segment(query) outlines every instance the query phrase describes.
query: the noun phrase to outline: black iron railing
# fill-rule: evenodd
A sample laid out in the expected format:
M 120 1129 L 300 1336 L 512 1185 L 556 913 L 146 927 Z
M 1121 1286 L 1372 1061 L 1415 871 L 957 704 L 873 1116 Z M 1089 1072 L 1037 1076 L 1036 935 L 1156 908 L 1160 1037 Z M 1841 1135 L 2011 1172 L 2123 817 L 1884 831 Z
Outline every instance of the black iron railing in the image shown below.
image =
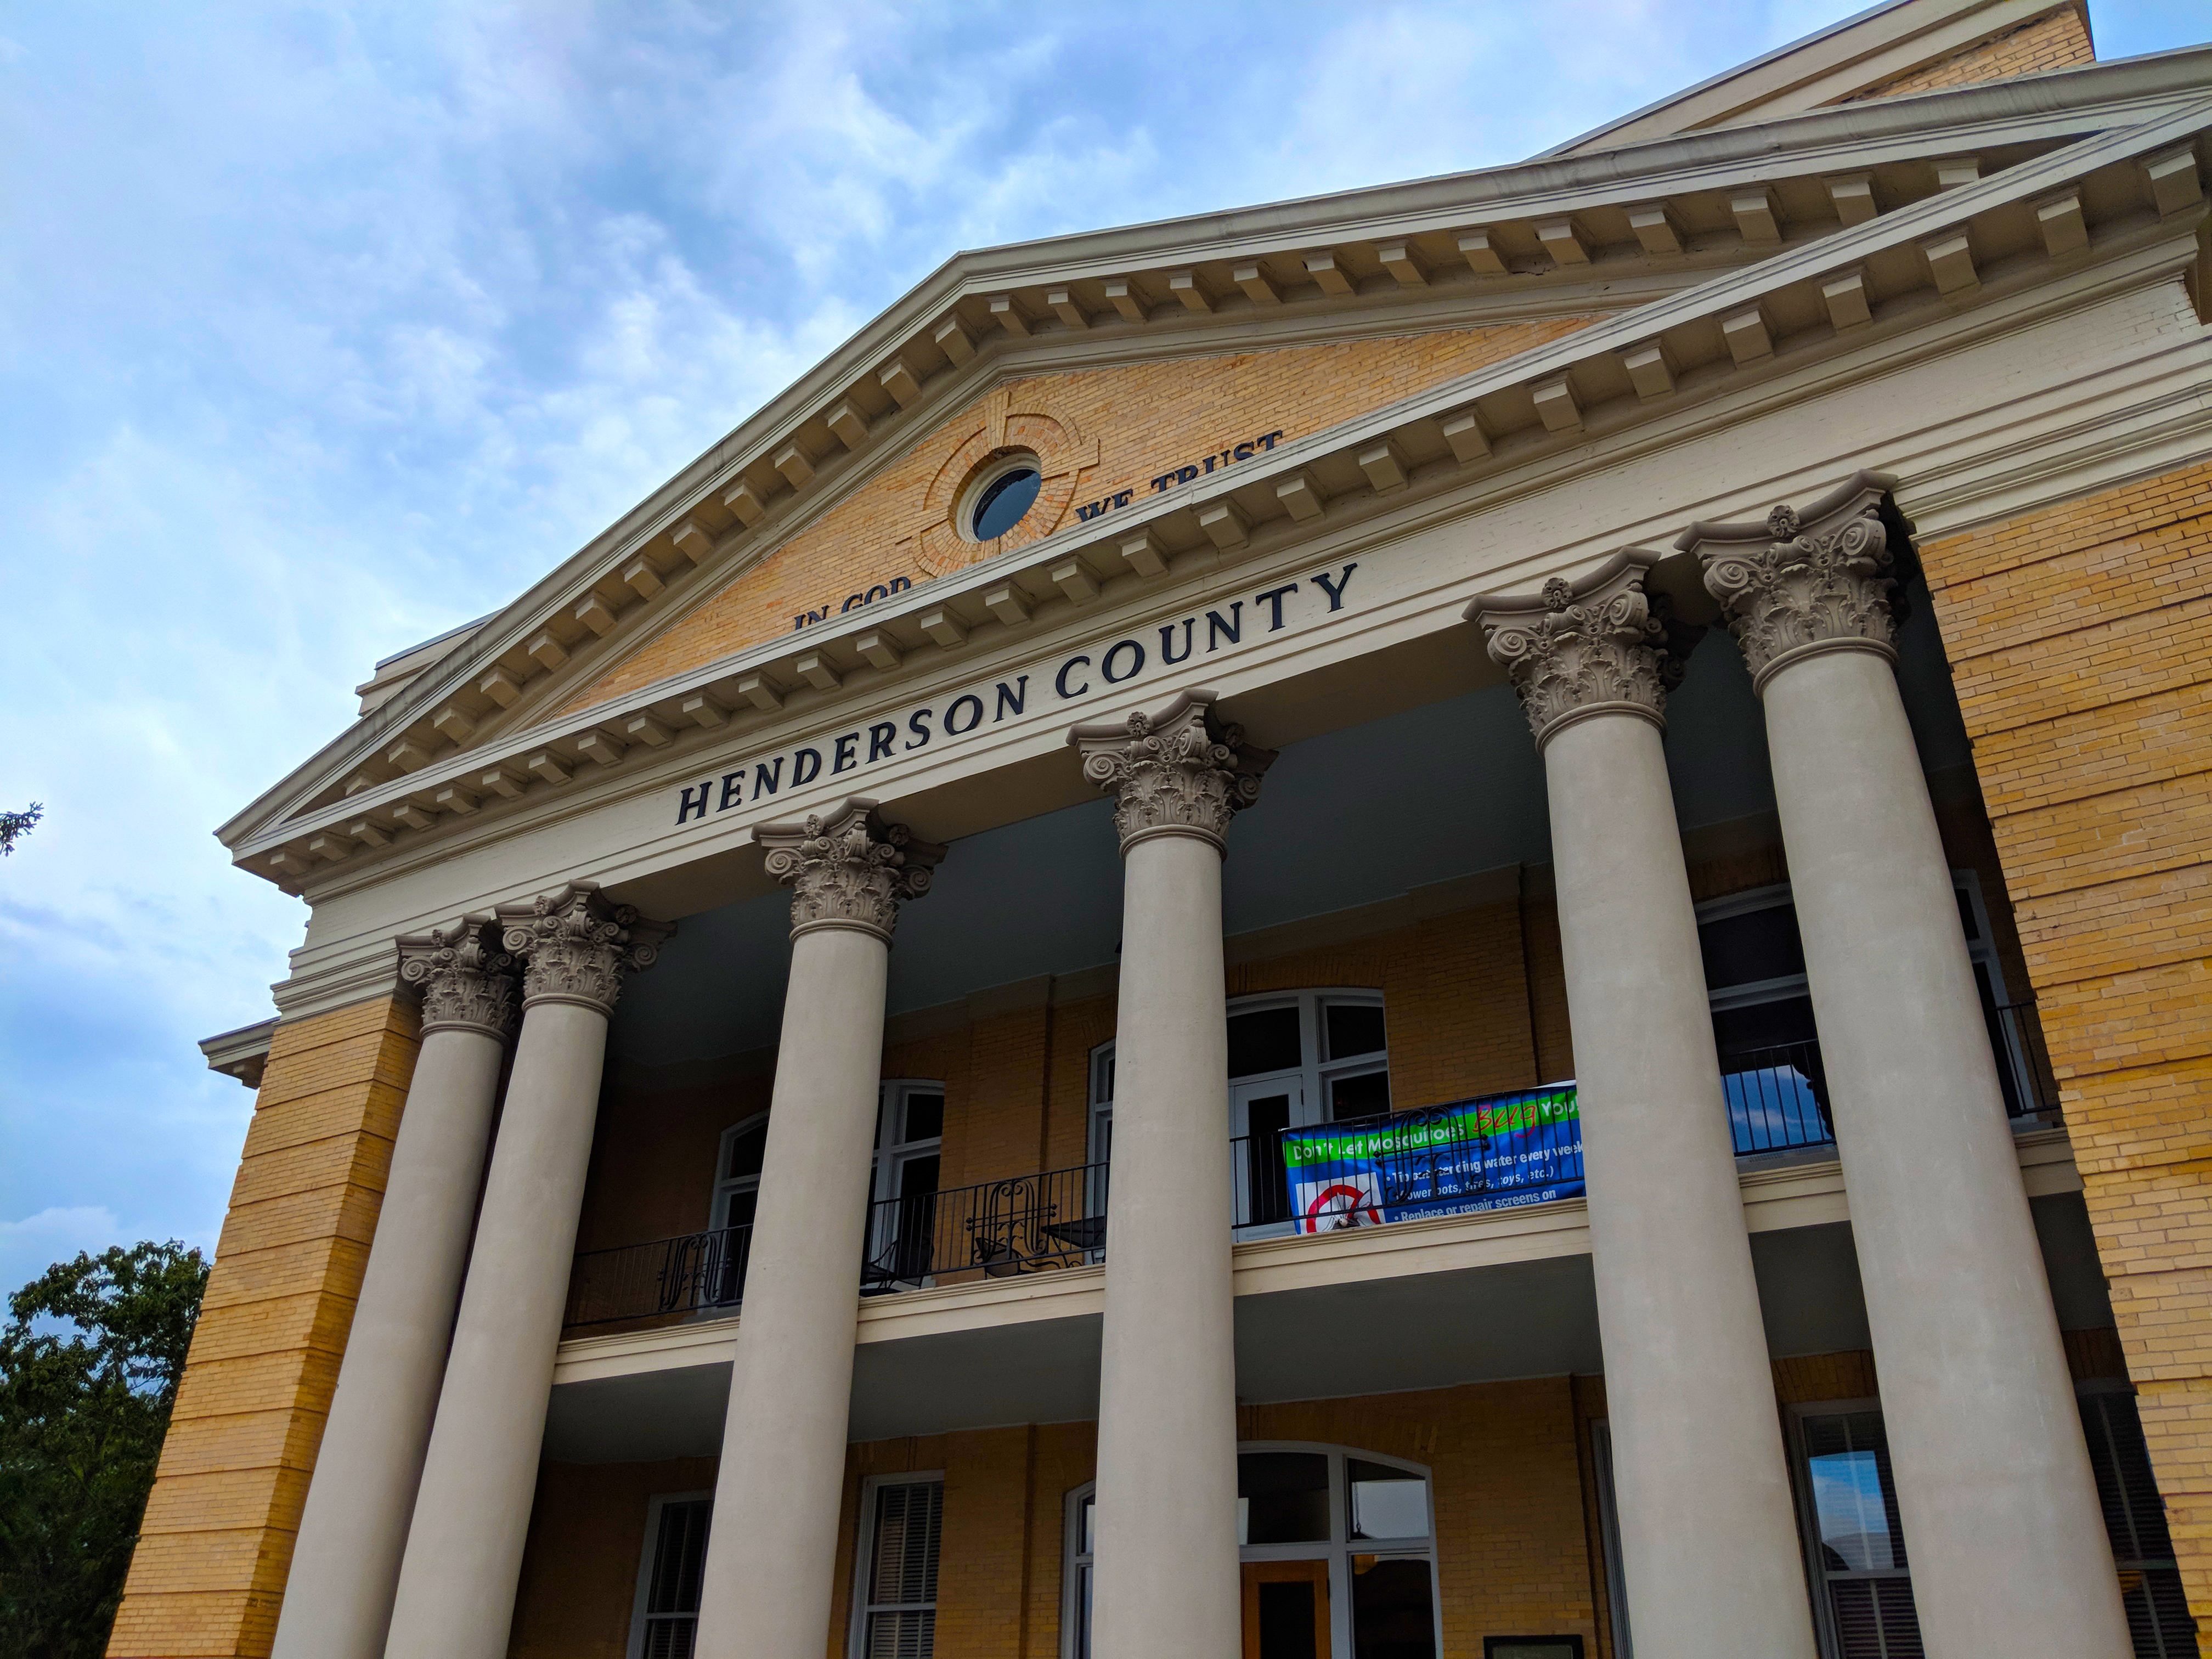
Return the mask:
M 1735 1152 L 1740 1156 L 1829 1145 L 1835 1139 L 1830 1116 L 1827 1082 L 1817 1042 L 1808 1041 L 1753 1050 L 1724 1052 L 1720 1055 L 1724 1094 Z M 2058 1111 L 2060 1097 L 2033 1001 L 1988 1007 L 1985 1017 L 2008 1117 L 2017 1120 Z
M 582 1326 L 720 1310 L 732 1311 L 740 1299 L 750 1246 L 751 1226 L 744 1225 L 578 1255 L 574 1261 L 563 1325 Z
M 872 1205 L 861 1277 L 864 1294 L 911 1288 L 957 1275 L 995 1279 L 1081 1265 L 1102 1258 L 1105 1238 L 1107 1165 L 1099 1163 L 877 1202 Z
M 1831 1144 L 1834 1138 L 1827 1111 L 1827 1089 L 1817 1042 L 1808 1041 L 1720 1055 L 1723 1091 L 1735 1153 L 1740 1156 Z
M 1106 1241 L 1108 1165 L 1102 1162 L 872 1204 L 860 1272 L 864 1295 L 1059 1269 L 1103 1261 Z M 1372 1195 L 1345 1200 L 1329 1227 L 1534 1201 L 1558 1186 L 1580 1190 L 1580 1118 L 1552 1119 L 1523 1109 L 1546 1095 L 1540 1090 L 1330 1126 L 1337 1131 L 1381 1131 L 1387 1143 L 1358 1160 Z M 752 1230 L 744 1225 L 580 1255 L 574 1261 L 564 1323 L 571 1327 L 733 1311 L 742 1294 Z M 1820 1045 L 1811 1041 L 1721 1054 L 1723 1095 L 1738 1156 L 1827 1146 L 1834 1139 Z M 1311 1133 L 1295 1129 L 1231 1139 L 1232 1233 L 1248 1237 L 1300 1224 L 1284 1149 L 1285 1136 Z M 2060 1095 L 2032 1002 L 1992 1007 L 1987 1020 L 2008 1115 L 2016 1120 L 2057 1111 Z M 1500 1134 L 1512 1136 L 1512 1174 L 1490 1174 L 1505 1168 L 1488 1143 Z M 1299 1170 L 1307 1184 L 1328 1185 L 1326 1167 Z M 1337 1186 L 1348 1192 L 1356 1184 L 1347 1167 Z

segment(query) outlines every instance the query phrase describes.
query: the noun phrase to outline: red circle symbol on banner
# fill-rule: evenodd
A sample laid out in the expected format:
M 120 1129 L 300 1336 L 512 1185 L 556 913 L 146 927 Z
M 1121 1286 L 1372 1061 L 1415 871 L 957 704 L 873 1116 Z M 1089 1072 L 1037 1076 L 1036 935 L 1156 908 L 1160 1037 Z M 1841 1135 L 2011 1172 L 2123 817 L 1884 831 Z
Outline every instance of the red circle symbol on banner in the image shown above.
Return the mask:
M 1326 1230 L 1334 1231 L 1364 1224 L 1374 1224 L 1379 1221 L 1370 1195 L 1355 1185 L 1340 1183 L 1326 1187 L 1316 1193 L 1305 1211 L 1306 1231 L 1310 1233 Z

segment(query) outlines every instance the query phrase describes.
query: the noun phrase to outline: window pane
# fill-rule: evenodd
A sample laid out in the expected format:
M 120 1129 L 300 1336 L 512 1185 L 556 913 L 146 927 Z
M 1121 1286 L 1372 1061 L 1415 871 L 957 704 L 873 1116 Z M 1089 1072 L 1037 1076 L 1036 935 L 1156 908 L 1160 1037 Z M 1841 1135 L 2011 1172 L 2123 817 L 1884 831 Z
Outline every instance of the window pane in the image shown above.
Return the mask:
M 1829 1585 L 1838 1636 L 1838 1659 L 1925 1659 L 1908 1577 L 1838 1580 Z
M 1897 1571 L 1905 1569 L 1906 1559 L 1881 1413 L 1869 1412 L 1808 1419 L 1805 1425 L 1808 1468 L 1825 1569 L 1829 1571 Z
M 1244 1453 L 1238 1459 L 1240 1544 L 1326 1541 L 1329 1535 L 1328 1460 L 1324 1454 L 1279 1452 Z
M 1293 1069 L 1302 1063 L 1298 1011 L 1295 1006 L 1232 1015 L 1227 1021 L 1230 1077 L 1237 1078 Z
M 939 1535 L 941 1528 L 943 1493 L 942 1483 L 932 1482 L 878 1486 L 876 1496 L 876 1520 L 868 1599 L 872 1604 L 933 1602 L 936 1600 Z
M 660 1511 L 647 1609 L 649 1614 L 696 1613 L 699 1608 L 701 1577 L 712 1509 L 711 1499 L 665 1504 Z
M 1409 1472 L 1355 1460 L 1347 1460 L 1347 1480 L 1350 1492 L 1351 1536 L 1356 1539 L 1388 1540 L 1427 1537 L 1429 1531 L 1425 1479 Z
M 1325 1020 L 1328 1059 L 1340 1059 L 1380 1051 L 1385 1048 L 1384 1011 L 1381 1006 L 1333 1003 L 1326 1006 Z
M 723 1224 L 725 1227 L 749 1226 L 753 1223 L 757 1211 L 758 1197 L 757 1188 L 747 1188 L 729 1194 Z
M 1256 1587 L 1259 1659 L 1316 1659 L 1316 1584 L 1310 1580 L 1261 1582 Z
M 1378 1071 L 1330 1079 L 1329 1089 L 1331 1121 L 1340 1121 L 1389 1113 L 1390 1105 L 1388 1071 Z
M 1716 989 L 1804 973 L 1804 956 L 1792 904 L 1784 903 L 1704 923 L 1698 929 L 1708 989 Z
M 1358 1659 L 1433 1659 L 1436 1653 L 1430 1565 L 1425 1559 L 1389 1559 L 1355 1555 L 1352 1560 L 1353 1650 Z
M 908 1142 L 940 1138 L 943 1127 L 944 1098 L 943 1094 L 917 1094 L 908 1097 L 905 1105 L 906 1122 L 904 1139 Z
M 900 1164 L 898 1197 L 908 1198 L 935 1193 L 938 1189 L 940 1172 L 940 1157 L 933 1155 L 907 1158 Z
M 912 1610 L 870 1613 L 863 1649 L 867 1659 L 933 1659 L 934 1610 Z
M 1815 1042 L 1817 1034 L 1810 997 L 1799 995 L 1743 1007 L 1719 1010 L 1712 1015 L 1717 1047 L 1724 1062 L 1730 1057 L 1784 1046 Z
M 725 1178 L 732 1179 L 760 1175 L 763 1166 L 767 1127 L 763 1122 L 737 1134 L 732 1139 Z
M 1078 1552 L 1082 1555 L 1090 1556 L 1095 1553 L 1096 1504 L 1094 1498 L 1087 1497 L 1082 1500 L 1079 1510 Z
M 696 1648 L 696 1621 L 695 1616 L 666 1620 L 648 1620 L 643 1650 L 645 1659 L 692 1659 Z

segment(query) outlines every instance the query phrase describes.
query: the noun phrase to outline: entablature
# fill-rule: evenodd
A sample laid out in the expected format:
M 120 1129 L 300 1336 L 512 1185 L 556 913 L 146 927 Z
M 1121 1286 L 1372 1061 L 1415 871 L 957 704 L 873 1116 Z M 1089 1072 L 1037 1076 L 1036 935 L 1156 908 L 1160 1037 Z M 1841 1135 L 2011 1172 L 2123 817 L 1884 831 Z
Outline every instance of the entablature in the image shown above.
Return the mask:
M 1929 326 L 1970 331 L 1975 310 L 2185 233 L 2203 214 L 2195 143 L 2212 118 L 2212 101 L 2200 97 L 1791 248 L 1255 459 L 1167 497 L 1094 520 L 797 635 L 768 641 L 608 702 L 497 732 L 494 739 L 419 755 L 410 769 L 235 836 L 239 861 L 297 891 L 322 872 L 354 878 L 398 845 L 416 850 L 471 823 L 594 793 L 583 780 L 636 770 L 636 761 L 801 713 L 823 718 L 842 699 L 883 696 L 890 678 L 973 656 L 1104 603 L 1101 611 L 1328 531 L 1346 530 L 1430 495 L 1583 465 L 1679 431 L 1725 397 L 1771 378 L 1917 337 Z

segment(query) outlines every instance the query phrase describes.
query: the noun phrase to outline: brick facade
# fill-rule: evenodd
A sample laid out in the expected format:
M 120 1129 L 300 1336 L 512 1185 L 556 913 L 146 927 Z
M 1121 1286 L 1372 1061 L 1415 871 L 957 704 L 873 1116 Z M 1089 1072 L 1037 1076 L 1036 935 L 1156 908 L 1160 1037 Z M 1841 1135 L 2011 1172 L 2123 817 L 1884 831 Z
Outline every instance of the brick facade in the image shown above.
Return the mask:
M 2084 11 L 2069 3 L 1946 58 L 1855 94 L 1842 101 L 1855 102 L 1976 84 L 2056 70 L 2087 65 L 2096 61 Z
M 210 1279 L 108 1653 L 114 1659 L 241 1659 L 269 1653 L 300 1514 L 353 1313 L 417 1046 L 416 1013 L 408 1003 L 381 1000 L 279 1027 L 274 1037 Z
M 1097 461 L 1061 499 L 1052 499 L 975 557 L 1012 550 L 1048 533 L 1079 505 L 1127 488 L 1148 495 L 1153 476 L 1271 431 L 1293 440 L 1571 333 L 1597 319 L 1573 316 L 1492 326 L 1185 359 L 1026 378 L 992 392 L 1010 408 L 1048 413 L 1097 444 Z M 796 613 L 839 604 L 848 592 L 902 575 L 919 584 L 930 579 L 915 545 L 938 477 L 984 414 L 986 398 L 951 417 L 848 500 L 838 504 L 672 627 L 645 642 L 565 706 L 580 709 L 793 629 Z
M 2038 1001 L 2125 1352 L 2195 1615 L 2212 1619 L 2212 1345 L 2203 1310 L 2212 1282 L 2212 1137 L 2205 1111 L 2212 1065 L 2212 666 L 2204 647 L 2212 569 L 2212 465 L 2143 480 L 1997 526 L 1929 543 L 1922 553 L 1981 777 L 2027 973 Z

